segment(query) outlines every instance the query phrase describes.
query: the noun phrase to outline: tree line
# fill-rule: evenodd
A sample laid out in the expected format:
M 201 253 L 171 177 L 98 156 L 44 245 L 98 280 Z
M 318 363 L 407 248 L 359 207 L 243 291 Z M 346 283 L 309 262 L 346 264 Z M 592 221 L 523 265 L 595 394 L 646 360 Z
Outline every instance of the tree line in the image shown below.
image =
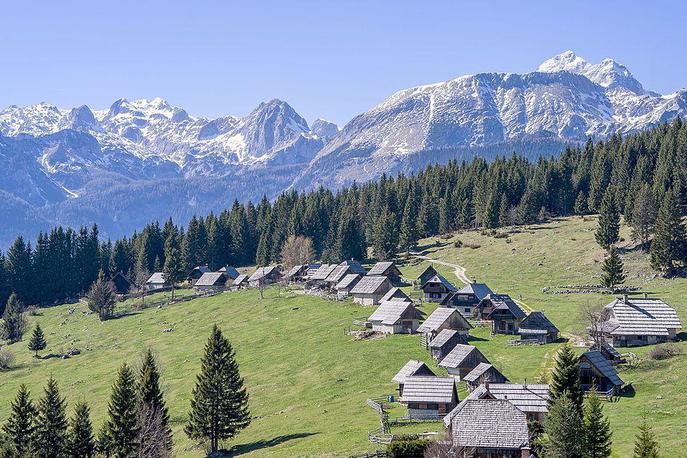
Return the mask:
M 382 176 L 378 181 L 353 185 L 334 191 L 322 188 L 308 192 L 286 191 L 271 202 L 265 196 L 258 204 L 237 202 L 220 213 L 193 217 L 184 228 L 170 220 L 163 223 L 153 222 L 128 237 L 113 241 L 99 241 L 97 226 L 75 230 L 59 227 L 39 235 L 33 246 L 19 236 L 4 254 L 0 253 L 0 304 L 4 304 L 12 291 L 26 304 L 49 304 L 62 302 L 85 293 L 103 270 L 106 279 L 120 272 L 133 279 L 164 269 L 171 255 L 173 266 L 166 270 L 186 272 L 197 265 L 208 264 L 212 270 L 225 265 L 266 265 L 280 261 L 282 249 L 289 236 L 310 237 L 316 257 L 324 262 L 366 258 L 370 246 L 376 259 L 386 259 L 413 247 L 420 238 L 468 228 L 494 229 L 505 226 L 534 223 L 548 216 L 582 215 L 602 212 L 604 205 L 633 225 L 633 237 L 646 246 L 659 228 L 670 237 L 656 236 L 660 243 L 652 256 L 656 269 L 682 266 L 687 256 L 675 254 L 675 217 L 682 218 L 687 200 L 687 126 L 679 119 L 626 137 L 616 134 L 606 140 L 567 147 L 559 156 L 532 161 L 514 154 L 490 161 L 478 157 L 468 162 L 452 161 L 444 165 L 431 165 L 414 175 Z

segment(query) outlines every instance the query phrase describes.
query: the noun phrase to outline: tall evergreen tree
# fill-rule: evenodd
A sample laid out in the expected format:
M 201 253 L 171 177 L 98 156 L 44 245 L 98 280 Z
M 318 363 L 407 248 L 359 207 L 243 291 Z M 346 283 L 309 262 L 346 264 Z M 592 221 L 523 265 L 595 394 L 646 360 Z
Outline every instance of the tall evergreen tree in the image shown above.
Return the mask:
M 597 242 L 602 248 L 607 249 L 619 241 L 620 219 L 620 214 L 618 210 L 612 188 L 609 187 L 603 195 L 595 238 Z
M 169 423 L 169 415 L 159 382 L 160 376 L 157 364 L 152 352 L 149 348 L 145 353 L 139 375 L 138 386 L 139 438 L 139 454 L 151 458 L 160 458 L 170 456 L 172 448 L 172 433 Z
M 602 266 L 602 272 L 601 281 L 602 285 L 614 291 L 616 287 L 624 282 L 625 280 L 624 268 L 623 263 L 615 247 L 611 246 L 608 255 L 605 259 Z
M 67 430 L 68 425 L 65 410 L 65 400 L 60 397 L 59 390 L 56 381 L 50 376 L 45 389 L 44 397 L 39 400 L 37 408 L 36 425 L 35 433 L 33 443 L 33 452 L 36 456 L 48 458 L 65 456 L 68 452 Z
M 393 258 L 396 251 L 398 234 L 395 229 L 395 217 L 386 205 L 382 210 L 375 224 L 374 239 L 374 249 L 375 257 L 380 260 L 387 260 Z
M 9 418 L 3 427 L 3 431 L 8 435 L 15 447 L 17 452 L 20 457 L 27 456 L 30 452 L 35 429 L 35 424 L 36 410 L 30 398 L 30 394 L 25 384 L 21 384 L 14 400 L 11 405 L 11 413 Z
M 91 311 L 98 314 L 100 321 L 108 320 L 113 314 L 116 301 L 116 295 L 111 282 L 105 280 L 104 273 L 101 271 L 96 281 L 85 296 L 87 305 Z
M 21 340 L 26 329 L 27 325 L 23 304 L 18 299 L 16 294 L 12 293 L 9 298 L 2 316 L 3 320 L 0 324 L 0 337 L 12 343 L 17 342 Z
M 669 190 L 665 195 L 657 216 L 656 222 L 654 239 L 651 244 L 650 253 L 651 264 L 654 269 L 659 270 L 667 274 L 672 273 L 675 268 L 685 262 L 687 255 L 685 234 L 685 230 L 673 191 Z
M 545 431 L 548 439 L 545 445 L 545 458 L 583 458 L 585 449 L 585 433 L 582 419 L 578 407 L 572 402 L 568 396 L 562 395 L 555 399 L 550 405 L 548 414 L 545 423 Z
M 632 239 L 637 242 L 641 243 L 642 249 L 646 251 L 651 236 L 653 232 L 656 219 L 656 210 L 652 192 L 647 184 L 644 184 L 635 199 L 633 204 L 631 221 L 632 233 Z
M 69 457 L 78 458 L 90 458 L 94 456 L 96 451 L 96 446 L 94 437 L 92 424 L 90 418 L 90 409 L 86 403 L 76 403 L 74 410 L 74 415 L 69 424 L 68 439 L 68 453 Z
M 38 357 L 38 352 L 44 350 L 47 345 L 44 334 L 38 322 L 35 327 L 30 341 L 29 342 L 28 349 L 35 352 L 35 357 Z
M 579 363 L 574 351 L 567 343 L 558 352 L 556 356 L 554 368 L 549 389 L 550 405 L 557 399 L 561 397 L 567 397 L 576 408 L 581 417 L 582 412 L 583 394 L 580 383 L 579 376 Z
M 418 234 L 416 222 L 416 216 L 417 212 L 416 207 L 414 190 L 411 190 L 406 200 L 401 221 L 399 237 L 399 246 L 408 254 L 410 250 L 416 243 L 418 238 Z
M 603 412 L 602 402 L 594 389 L 585 400 L 583 421 L 585 432 L 585 439 L 584 443 L 585 449 L 584 458 L 606 458 L 610 456 L 612 443 L 610 425 L 609 421 L 605 416 Z
M 109 416 L 103 427 L 100 440 L 100 447 L 110 456 L 117 458 L 127 458 L 135 455 L 138 450 L 138 436 L 139 432 L 137 412 L 136 389 L 136 382 L 132 371 L 126 363 L 121 366 L 113 387 L 108 409 Z
M 165 275 L 165 280 L 172 285 L 171 298 L 173 301 L 176 285 L 183 280 L 185 276 L 182 264 L 181 256 L 178 249 L 171 243 L 166 245 L 165 250 L 165 263 L 163 271 Z
M 229 342 L 222 334 L 220 329 L 215 324 L 209 339 L 205 347 L 205 352 L 201 365 L 201 373 L 198 375 L 196 385 L 192 392 L 191 409 L 189 416 L 189 421 L 185 428 L 187 434 L 191 439 L 208 441 L 212 454 L 218 450 L 220 441 L 231 439 L 241 430 L 248 426 L 250 422 L 250 416 L 248 408 L 248 396 L 239 372 L 239 366 L 235 359 L 235 354 Z
M 655 437 L 652 427 L 644 418 L 640 426 L 635 441 L 633 458 L 659 458 L 659 445 L 655 438 Z

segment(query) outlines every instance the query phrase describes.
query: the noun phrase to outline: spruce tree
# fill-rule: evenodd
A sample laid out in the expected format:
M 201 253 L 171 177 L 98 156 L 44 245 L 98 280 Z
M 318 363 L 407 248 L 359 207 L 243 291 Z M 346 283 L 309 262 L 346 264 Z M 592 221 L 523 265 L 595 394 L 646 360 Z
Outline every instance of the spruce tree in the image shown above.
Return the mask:
M 609 187 L 603 195 L 595 238 L 597 242 L 602 248 L 607 249 L 612 245 L 619 241 L 620 219 L 620 214 L 617 207 L 612 189 Z
M 584 440 L 585 448 L 584 458 L 605 458 L 610 456 L 612 443 L 610 425 L 609 420 L 604 416 L 601 399 L 597 395 L 596 391 L 593 390 L 586 399 L 584 407 L 584 414 L 585 442 Z
M 650 424 L 649 425 L 645 417 L 639 427 L 639 431 L 636 436 L 634 448 L 634 458 L 659 458 L 659 445 L 655 438 L 653 430 Z
M 70 420 L 68 436 L 68 453 L 70 457 L 77 458 L 90 458 L 94 456 L 96 451 L 96 447 L 90 415 L 90 409 L 86 403 L 77 403 L 74 409 L 74 417 Z
M 406 253 L 408 256 L 410 249 L 417 243 L 418 235 L 416 220 L 415 198 L 413 193 L 408 196 L 403 212 L 399 235 L 399 245 Z
M 28 346 L 29 350 L 34 351 L 36 359 L 38 356 L 38 352 L 43 350 L 47 347 L 47 343 L 45 339 L 44 334 L 41 328 L 39 323 L 37 323 L 30 340 Z
M 374 237 L 374 249 L 375 257 L 380 260 L 387 260 L 393 258 L 396 251 L 397 243 L 397 233 L 395 229 L 395 216 L 391 212 L 387 206 L 384 206 L 375 224 Z
M 654 238 L 651 244 L 650 253 L 650 259 L 652 267 L 667 274 L 672 273 L 676 266 L 685 261 L 686 253 L 685 230 L 673 190 L 669 190 L 666 194 L 657 215 L 654 233 Z
M 108 407 L 108 419 L 103 426 L 100 438 L 100 446 L 107 455 L 119 458 L 126 458 L 138 453 L 138 437 L 139 433 L 136 396 L 136 384 L 132 370 L 125 362 L 119 370 L 117 378 L 112 388 L 111 398 Z
M 64 456 L 67 452 L 67 429 L 68 425 L 65 410 L 65 403 L 64 399 L 60 397 L 59 390 L 56 381 L 51 377 L 48 381 L 45 390 L 44 397 L 39 400 L 37 408 L 36 426 L 33 444 L 34 455 L 41 457 L 59 457 Z
M 554 400 L 550 405 L 548 414 L 544 425 L 546 434 L 548 439 L 545 445 L 545 457 L 550 458 L 583 458 L 585 449 L 585 433 L 582 418 L 579 410 L 576 405 L 572 402 L 568 396 L 562 395 Z
M 116 302 L 116 294 L 111 283 L 105 279 L 103 271 L 99 273 L 98 279 L 93 284 L 85 297 L 89 309 L 93 312 L 98 314 L 100 321 L 104 321 L 112 316 Z
M 148 349 L 145 353 L 139 375 L 138 385 L 139 441 L 140 453 L 149 458 L 169 456 L 172 448 L 172 433 L 169 423 L 169 415 L 159 382 L 159 371 L 152 351 Z
M 36 410 L 30 398 L 30 394 L 25 384 L 21 384 L 14 400 L 11 405 L 11 413 L 9 418 L 3 427 L 3 430 L 9 437 L 20 456 L 28 455 L 30 451 L 35 429 L 35 424 Z
M 8 300 L 2 317 L 3 320 L 0 324 L 0 337 L 11 343 L 17 342 L 21 340 L 26 329 L 27 323 L 24 311 L 24 306 L 19 300 L 16 294 L 12 293 Z
M 567 397 L 577 409 L 581 417 L 582 412 L 583 394 L 579 379 L 579 363 L 573 349 L 567 343 L 558 352 L 556 356 L 555 364 L 549 389 L 550 401 L 550 406 L 556 400 L 561 397 Z
M 635 199 L 631 210 L 632 216 L 630 221 L 632 229 L 632 239 L 641 244 L 642 249 L 646 251 L 651 236 L 653 232 L 656 220 L 656 211 L 655 204 L 652 193 L 648 185 L 644 184 Z
M 248 408 L 248 396 L 239 372 L 239 366 L 235 359 L 235 353 L 230 343 L 222 334 L 220 329 L 214 325 L 209 339 L 205 347 L 205 352 L 201 365 L 201 372 L 197 377 L 196 385 L 192 392 L 191 409 L 185 431 L 189 437 L 195 440 L 204 440 L 209 442 L 211 453 L 217 452 L 220 441 L 233 438 L 238 432 L 248 426 L 250 422 L 250 414 Z
M 623 263 L 615 247 L 610 247 L 609 254 L 604 261 L 602 267 L 602 272 L 601 281 L 602 285 L 614 291 L 616 286 L 621 284 L 625 281 L 626 277 L 624 273 L 624 268 Z
M 575 201 L 573 208 L 574 213 L 578 215 L 584 215 L 588 213 L 587 201 L 587 197 L 584 192 L 584 191 L 580 191 Z
M 163 271 L 165 275 L 165 280 L 172 285 L 171 294 L 171 299 L 174 299 L 175 288 L 177 284 L 183 280 L 185 276 L 182 266 L 181 256 L 178 249 L 171 243 L 165 245 L 165 263 Z

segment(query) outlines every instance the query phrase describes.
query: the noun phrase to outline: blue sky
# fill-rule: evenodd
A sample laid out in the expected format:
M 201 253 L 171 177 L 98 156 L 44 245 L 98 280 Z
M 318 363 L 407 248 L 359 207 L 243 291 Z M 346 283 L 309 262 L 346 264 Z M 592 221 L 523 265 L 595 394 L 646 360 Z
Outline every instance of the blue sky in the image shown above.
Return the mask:
M 45 101 L 68 107 L 85 103 L 94 108 L 105 108 L 118 98 L 152 98 L 158 95 L 198 116 L 247 115 L 260 101 L 279 98 L 287 101 L 310 122 L 320 116 L 343 124 L 399 89 L 484 71 L 526 72 L 534 69 L 545 59 L 569 48 L 593 63 L 609 56 L 626 65 L 647 89 L 665 93 L 687 86 L 687 53 L 681 38 L 687 16 L 687 2 L 560 1 L 536 2 L 382 1 L 277 1 L 242 2 L 138 1 L 109 2 L 73 1 L 34 3 L 16 1 L 3 5 L 3 25 L 0 29 L 0 106 L 29 104 Z

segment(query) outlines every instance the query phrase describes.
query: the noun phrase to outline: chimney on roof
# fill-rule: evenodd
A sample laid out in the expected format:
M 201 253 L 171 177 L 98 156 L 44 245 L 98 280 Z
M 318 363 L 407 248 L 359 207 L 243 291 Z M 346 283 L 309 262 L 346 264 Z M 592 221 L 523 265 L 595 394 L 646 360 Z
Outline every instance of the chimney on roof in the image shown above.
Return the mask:
M 527 389 L 527 381 L 528 380 L 524 379 L 523 388 Z
M 489 391 L 490 382 L 488 378 L 484 381 L 485 390 Z
M 642 293 L 644 294 L 644 299 L 647 299 L 648 297 L 648 293 L 646 292 Z
M 629 295 L 625 294 L 623 296 L 623 302 L 626 303 L 628 302 L 628 296 Z

